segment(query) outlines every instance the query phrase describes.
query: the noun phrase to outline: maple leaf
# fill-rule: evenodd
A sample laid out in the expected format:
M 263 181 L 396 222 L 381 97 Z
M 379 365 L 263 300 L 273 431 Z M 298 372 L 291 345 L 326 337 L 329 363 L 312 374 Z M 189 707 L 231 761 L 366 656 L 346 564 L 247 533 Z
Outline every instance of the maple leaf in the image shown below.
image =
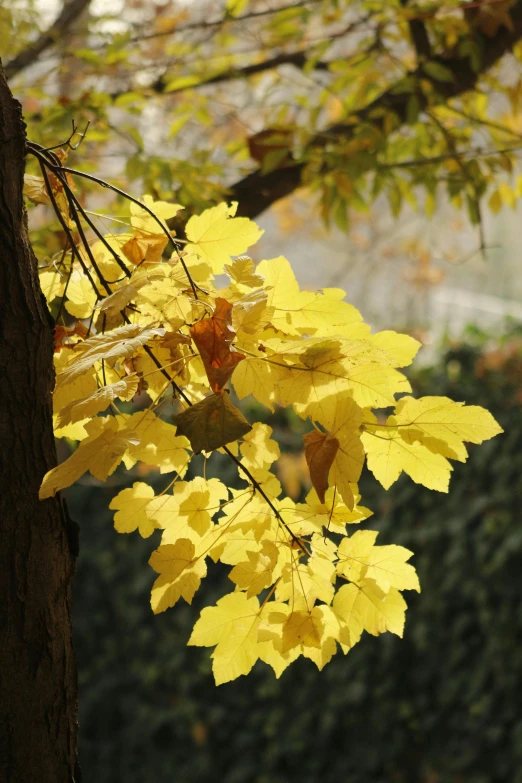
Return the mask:
M 314 470 L 320 471 L 316 476 L 321 482 L 322 494 L 317 493 L 322 502 L 329 482 L 337 487 L 345 504 L 351 509 L 355 506 L 351 485 L 358 481 L 364 461 L 364 451 L 359 432 L 362 421 L 362 411 L 349 394 L 343 394 L 324 397 L 313 409 L 313 417 L 319 420 L 330 432 L 322 438 L 312 433 L 305 437 L 315 445 L 314 456 L 316 451 Z M 329 449 L 328 460 L 324 459 L 323 453 L 327 447 Z M 317 492 L 317 486 L 312 477 L 312 483 Z
M 154 497 L 154 489 L 144 482 L 135 482 L 131 488 L 126 488 L 116 495 L 110 503 L 109 508 L 118 510 L 114 517 L 114 527 L 118 533 L 129 533 L 139 530 L 140 535 L 144 538 L 148 538 L 159 525 L 147 515 L 147 506 Z
M 172 495 L 165 494 L 156 498 L 149 504 L 147 512 L 152 519 L 158 522 L 159 526 L 166 530 L 162 541 L 173 544 L 179 537 L 185 537 L 196 540 L 200 537 L 205 535 L 211 527 L 211 520 L 220 508 L 220 502 L 228 499 L 228 489 L 222 482 L 215 478 L 206 480 L 201 477 L 197 477 L 188 482 L 184 481 L 176 482 Z
M 220 599 L 215 606 L 203 609 L 187 644 L 199 646 L 217 646 L 212 655 L 214 676 L 217 685 L 227 682 L 249 672 L 258 658 L 257 641 L 257 631 L 260 621 L 260 607 L 256 597 L 248 598 L 244 592 L 235 592 Z
M 129 445 L 139 443 L 139 437 L 134 431 L 127 429 L 119 430 L 117 422 L 112 418 L 103 423 L 100 419 L 94 419 L 88 424 L 93 425 L 90 429 L 89 437 L 83 440 L 71 456 L 57 467 L 48 472 L 43 478 L 39 493 L 40 500 L 55 495 L 57 491 L 69 486 L 79 479 L 88 469 L 95 478 L 103 481 L 112 474 L 121 461 Z
M 195 454 L 204 451 L 208 452 L 218 449 L 248 433 L 252 428 L 241 412 L 231 403 L 228 394 L 223 392 L 210 395 L 181 413 L 173 416 L 173 420 L 177 426 L 179 433 L 187 437 Z
M 75 354 L 70 362 L 59 374 L 56 380 L 56 386 L 59 387 L 72 381 L 91 368 L 99 361 L 103 359 L 108 361 L 132 356 L 139 347 L 143 345 L 156 335 L 162 335 L 166 332 L 163 328 L 149 327 L 142 327 L 138 325 L 129 324 L 105 333 L 94 336 L 74 346 Z
M 259 290 L 250 292 L 234 302 L 234 306 L 232 314 L 232 320 L 233 326 L 236 332 L 241 332 L 241 337 L 254 335 L 260 332 L 270 324 L 274 313 L 274 308 L 267 305 L 268 297 L 264 291 Z
M 224 264 L 230 262 L 230 256 L 243 254 L 251 245 L 255 244 L 264 232 L 254 222 L 247 218 L 234 218 L 237 208 L 237 202 L 233 202 L 229 208 L 225 202 L 204 211 L 200 216 L 192 216 L 187 223 L 185 231 L 189 242 L 187 249 L 195 253 L 211 264 L 214 273 L 218 274 L 222 272 Z
M 57 428 L 61 428 L 70 423 L 80 421 L 85 418 L 93 417 L 98 413 L 106 409 L 115 398 L 119 398 L 125 401 L 131 400 L 137 392 L 139 380 L 137 375 L 133 373 L 121 380 L 107 386 L 102 387 L 93 393 L 74 401 L 70 402 L 60 409 L 56 424 Z
M 53 268 L 39 273 L 39 281 L 41 289 L 49 305 L 57 297 L 63 295 L 67 278 L 67 276 L 62 274 Z
M 152 588 L 151 599 L 151 606 L 155 614 L 162 612 L 175 605 L 181 596 L 190 605 L 194 595 L 207 571 L 204 557 L 197 555 L 194 543 L 188 539 L 180 538 L 176 543 L 163 545 L 153 552 L 149 560 L 149 564 L 159 575 Z
M 67 300 L 65 304 L 66 310 L 76 318 L 87 318 L 91 316 L 97 301 L 100 292 L 93 290 L 91 283 L 79 270 L 73 269 L 70 275 L 67 288 Z
M 402 637 L 404 628 L 406 604 L 400 592 L 392 587 L 386 594 L 373 580 L 367 579 L 358 584 L 351 583 L 343 586 L 338 590 L 333 603 L 333 608 L 337 615 L 345 622 L 354 638 L 358 640 L 363 629 L 375 636 L 388 631 Z
M 167 238 L 164 234 L 158 235 L 144 233 L 140 231 L 136 231 L 132 237 L 121 247 L 122 251 L 128 260 L 133 264 L 137 266 L 143 263 L 156 263 L 161 260 L 163 251 L 168 242 Z
M 245 358 L 243 354 L 232 349 L 231 344 L 236 335 L 232 327 L 232 305 L 224 299 L 217 297 L 215 311 L 211 317 L 203 319 L 190 328 L 190 334 L 197 347 L 204 365 L 213 392 L 220 392 L 229 379 L 238 363 Z
M 244 436 L 244 440 L 240 447 L 242 458 L 242 462 L 249 468 L 267 468 L 280 457 L 280 450 L 276 441 L 271 438 L 272 432 L 272 428 L 265 424 L 259 422 L 255 422 L 252 427 L 251 431 Z
M 278 550 L 276 546 L 273 542 L 264 540 L 259 551 L 247 551 L 247 560 L 239 562 L 232 570 L 229 575 L 230 580 L 235 583 L 239 589 L 246 590 L 249 598 L 260 593 L 265 588 L 270 586 L 274 580 L 273 572 L 278 559 Z
M 365 573 L 365 577 L 373 580 L 386 594 L 391 586 L 399 590 L 412 589 L 420 592 L 419 580 L 413 566 L 405 562 L 414 554 L 409 549 L 395 545 L 374 546 L 368 557 L 368 563 Z
M 162 474 L 175 471 L 182 477 L 186 471 L 190 458 L 186 450 L 189 445 L 187 439 L 177 432 L 176 427 L 160 418 L 151 409 L 144 412 L 138 412 L 127 417 L 123 417 L 121 421 L 122 426 L 131 428 L 137 433 L 139 440 L 136 444 L 131 444 L 125 457 L 126 468 L 132 467 L 138 459 L 148 465 L 157 466 Z
M 283 627 L 282 648 L 283 653 L 301 644 L 305 646 L 319 648 L 321 645 L 321 641 L 323 626 L 320 615 L 318 616 L 318 607 L 314 607 L 311 612 L 298 610 L 290 613 Z
M 368 467 L 386 490 L 397 480 L 403 471 L 415 482 L 437 491 L 448 492 L 449 482 L 452 466 L 444 456 L 434 453 L 421 443 L 416 441 L 409 443 L 402 438 L 399 430 L 394 424 L 394 417 L 389 417 L 385 426 L 380 426 L 376 424 L 365 424 L 366 430 L 361 437 L 362 443 L 367 456 Z
M 268 291 L 268 305 L 274 308 L 273 326 L 288 335 L 313 334 L 320 330 L 322 336 L 337 334 L 342 334 L 344 329 L 362 321 L 362 316 L 353 306 L 343 301 L 346 292 L 339 289 L 325 289 L 322 293 L 300 292 L 298 283 L 287 259 L 282 256 L 270 260 L 260 262 L 255 272 L 265 278 L 264 286 Z
M 351 581 L 358 582 L 365 575 L 370 555 L 375 543 L 378 534 L 376 531 L 364 530 L 360 530 L 355 532 L 351 537 L 343 537 L 338 548 L 339 562 L 337 566 L 337 572 L 341 574 Z
M 309 534 L 321 531 L 323 527 L 332 532 L 345 533 L 347 524 L 357 524 L 373 514 L 370 510 L 357 504 L 360 499 L 356 485 L 351 485 L 351 493 L 354 498 L 354 506 L 352 510 L 343 502 L 340 494 L 334 485 L 327 490 L 324 503 L 321 503 L 314 488 L 307 494 L 305 504 L 297 504 L 294 511 L 295 529 L 300 534 Z
M 158 235 L 162 233 L 161 228 L 157 221 L 144 209 L 136 204 L 135 202 L 131 202 L 130 206 L 131 220 L 131 225 L 140 231 L 146 234 Z M 144 195 L 141 201 L 146 206 L 154 213 L 167 232 L 169 231 L 165 221 L 176 216 L 178 212 L 184 209 L 182 205 L 160 201 L 154 201 L 150 195 Z
M 236 258 L 229 264 L 225 264 L 224 268 L 231 279 L 236 285 L 244 286 L 249 288 L 253 288 L 264 285 L 264 277 L 254 271 L 255 265 L 252 259 L 247 256 L 241 256 Z
M 418 399 L 404 397 L 397 403 L 394 419 L 402 438 L 410 443 L 418 441 L 435 453 L 462 461 L 466 461 L 468 455 L 463 441 L 479 444 L 495 436 L 503 431 L 490 413 L 479 406 L 466 406 L 443 397 L 425 397 Z

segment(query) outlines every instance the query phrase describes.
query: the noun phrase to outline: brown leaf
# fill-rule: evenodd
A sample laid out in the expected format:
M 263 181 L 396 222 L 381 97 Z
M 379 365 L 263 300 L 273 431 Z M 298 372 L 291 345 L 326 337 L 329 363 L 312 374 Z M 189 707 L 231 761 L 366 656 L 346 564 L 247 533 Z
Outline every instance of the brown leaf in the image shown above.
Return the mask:
M 236 334 L 231 325 L 232 321 L 232 304 L 221 298 L 216 298 L 216 306 L 213 316 L 200 321 L 190 328 L 190 334 L 197 347 L 204 365 L 212 390 L 217 393 L 221 391 L 229 379 L 238 363 L 245 358 L 243 354 L 234 350 L 231 346 Z
M 72 329 L 61 325 L 56 325 L 54 329 L 54 353 L 59 352 L 63 347 L 74 349 L 74 344 L 65 344 L 64 340 L 73 335 L 77 335 L 83 338 L 86 338 L 88 330 L 81 321 L 77 321 Z
M 328 487 L 328 474 L 337 453 L 339 447 L 339 443 L 338 439 L 331 435 L 314 430 L 303 436 L 305 447 L 305 456 L 309 468 L 312 484 L 318 495 L 320 502 L 324 503 L 326 491 Z
M 177 434 L 186 436 L 190 441 L 192 449 L 196 454 L 202 451 L 210 452 L 236 440 L 251 430 L 251 426 L 240 411 L 231 403 L 227 393 L 217 393 L 209 396 L 172 418 L 177 427 Z

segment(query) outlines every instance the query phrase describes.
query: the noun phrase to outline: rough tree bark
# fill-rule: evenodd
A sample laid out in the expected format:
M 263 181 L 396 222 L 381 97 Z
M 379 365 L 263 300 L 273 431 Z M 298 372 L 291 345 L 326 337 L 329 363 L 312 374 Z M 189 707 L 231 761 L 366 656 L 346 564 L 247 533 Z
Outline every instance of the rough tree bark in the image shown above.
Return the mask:
M 54 383 L 52 325 L 38 282 L 35 258 L 28 239 L 25 209 L 22 196 L 25 150 L 25 130 L 20 107 L 9 92 L 0 61 L 0 783 L 76 783 L 81 779 L 77 759 L 77 678 L 71 626 L 71 584 L 77 551 L 77 532 L 60 497 L 39 502 L 38 491 L 43 474 L 57 464 L 52 427 L 51 391 Z

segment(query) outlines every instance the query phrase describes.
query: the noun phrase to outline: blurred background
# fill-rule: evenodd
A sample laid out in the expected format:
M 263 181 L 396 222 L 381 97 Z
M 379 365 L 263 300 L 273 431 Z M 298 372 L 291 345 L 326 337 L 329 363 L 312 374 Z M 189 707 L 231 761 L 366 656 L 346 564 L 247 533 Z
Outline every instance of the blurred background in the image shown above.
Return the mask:
M 161 778 L 182 783 L 334 783 L 522 783 L 522 546 L 522 274 L 522 176 L 518 158 L 522 143 L 522 3 L 518 0 L 416 2 L 361 0 L 177 0 L 169 3 L 146 0 L 6 0 L 0 9 L 0 52 L 14 92 L 21 100 L 30 138 L 48 147 L 68 137 L 72 120 L 88 133 L 68 164 L 104 177 L 132 192 L 183 204 L 187 217 L 218 201 L 233 199 L 266 230 L 252 254 L 255 261 L 283 254 L 290 260 L 302 288 L 341 287 L 375 329 L 407 330 L 425 345 L 409 375 L 416 395 L 442 395 L 489 408 L 506 433 L 472 451 L 467 464 L 456 464 L 448 496 L 428 491 L 403 476 L 387 493 L 365 472 L 360 485 L 363 503 L 375 512 L 367 526 L 381 531 L 380 543 L 399 543 L 413 550 L 423 593 L 409 596 L 405 636 L 364 637 L 347 657 L 337 655 L 321 674 L 308 660 L 298 659 L 279 681 L 259 663 L 249 677 L 215 688 L 207 650 L 185 647 L 197 614 L 227 590 L 227 573 L 214 566 L 191 607 L 183 604 L 154 617 L 148 601 L 154 576 L 146 561 L 160 539 L 115 534 L 108 506 L 114 495 L 141 475 L 154 484 L 157 476 L 143 466 L 115 473 L 105 485 L 86 477 L 66 493 L 72 517 L 81 525 L 81 549 L 75 586 L 75 636 L 80 682 L 81 763 L 85 781 L 140 783 Z M 247 399 L 246 415 L 270 423 L 283 452 L 278 471 L 286 493 L 300 501 L 310 482 L 301 450 L 303 421 L 281 409 L 273 416 Z M 31 211 L 32 237 L 41 263 L 59 253 L 64 236 L 44 205 Z M 119 219 L 122 205 L 89 188 L 79 195 L 91 209 Z M 232 487 L 235 479 L 223 461 L 214 470 Z

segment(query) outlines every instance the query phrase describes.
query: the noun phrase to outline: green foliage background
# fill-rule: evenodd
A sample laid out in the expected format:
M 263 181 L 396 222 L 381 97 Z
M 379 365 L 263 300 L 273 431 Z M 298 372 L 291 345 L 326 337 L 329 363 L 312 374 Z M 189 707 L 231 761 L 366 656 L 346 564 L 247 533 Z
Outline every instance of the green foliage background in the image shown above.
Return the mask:
M 360 484 L 364 503 L 376 512 L 368 525 L 381 531 L 379 543 L 397 543 L 412 549 L 424 592 L 410 596 L 404 640 L 388 634 L 377 640 L 367 635 L 345 658 L 340 652 L 320 675 L 310 662 L 300 658 L 277 682 L 269 668 L 259 663 L 249 677 L 215 688 L 207 651 L 185 646 L 199 606 L 218 598 L 225 590 L 226 572 L 215 565 L 191 608 L 183 603 L 156 618 L 149 608 L 149 589 L 155 575 L 146 565 L 152 542 L 114 533 L 108 505 L 115 487 L 76 486 L 68 494 L 71 515 L 81 524 L 81 551 L 75 588 L 75 635 L 80 681 L 81 762 L 85 780 L 101 783 L 142 783 L 161 779 L 178 783 L 338 783 L 522 783 L 522 720 L 519 703 L 522 690 L 522 532 L 519 501 L 522 496 L 522 342 L 515 334 L 492 354 L 476 341 L 448 350 L 441 365 L 423 370 L 414 377 L 415 395 L 442 395 L 487 407 L 505 429 L 505 435 L 472 450 L 468 463 L 456 465 L 448 497 L 419 487 L 404 477 L 386 493 L 368 474 Z M 298 421 L 282 422 L 285 442 L 288 448 L 299 448 Z

